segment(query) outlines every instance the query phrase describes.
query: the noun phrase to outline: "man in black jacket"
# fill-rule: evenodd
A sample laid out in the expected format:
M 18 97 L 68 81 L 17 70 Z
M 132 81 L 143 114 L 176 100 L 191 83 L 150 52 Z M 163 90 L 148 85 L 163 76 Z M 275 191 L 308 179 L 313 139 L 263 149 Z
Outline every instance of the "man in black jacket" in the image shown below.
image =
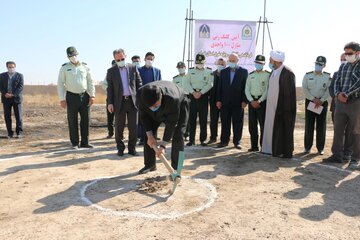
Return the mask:
M 247 104 L 247 99 L 245 93 L 246 80 L 248 76 L 248 71 L 245 69 L 237 65 L 238 60 L 238 56 L 235 54 L 230 54 L 228 61 L 228 67 L 220 72 L 220 80 L 218 84 L 217 99 L 217 106 L 221 111 L 221 141 L 218 146 L 219 148 L 227 146 L 229 142 L 230 138 L 230 128 L 232 122 L 233 130 L 233 144 L 236 149 L 241 149 L 240 141 L 242 137 L 243 122 L 244 110 Z
M 184 136 L 188 120 L 189 110 L 189 99 L 178 86 L 171 82 L 167 81 L 156 81 L 151 83 L 147 84 L 140 88 L 137 94 L 137 101 L 139 112 L 139 119 L 142 123 L 145 131 L 144 158 L 144 167 L 138 172 L 141 174 L 156 170 L 156 164 L 155 153 L 159 158 L 160 154 L 164 154 L 168 142 L 172 141 L 171 164 L 174 169 L 177 169 L 179 152 L 184 150 Z M 165 125 L 163 140 L 158 142 L 156 141 L 158 127 L 162 123 L 166 124 Z M 156 154 L 152 148 L 154 145 L 159 147 Z
M 12 129 L 12 124 L 11 111 L 13 107 L 14 113 L 16 121 L 16 127 L 15 129 L 17 138 L 21 138 L 23 136 L 22 121 L 22 94 L 24 82 L 23 75 L 15 71 L 16 67 L 16 63 L 12 61 L 8 61 L 6 64 L 8 71 L 0 74 L 0 83 L 1 99 L 3 104 L 4 116 L 7 128 L 8 138 L 12 138 L 14 133 Z

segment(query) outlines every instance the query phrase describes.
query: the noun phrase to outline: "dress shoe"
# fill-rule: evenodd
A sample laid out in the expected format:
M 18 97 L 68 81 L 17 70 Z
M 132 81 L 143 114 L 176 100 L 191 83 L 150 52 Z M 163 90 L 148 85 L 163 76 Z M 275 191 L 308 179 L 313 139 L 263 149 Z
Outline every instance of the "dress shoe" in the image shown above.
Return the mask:
M 113 134 L 110 134 L 105 138 L 109 139 L 113 137 Z
M 155 165 L 151 167 L 148 167 L 146 166 L 141 169 L 140 169 L 138 173 L 140 174 L 144 174 L 150 172 L 151 171 L 155 171 L 156 170 L 156 166 Z
M 241 150 L 242 148 L 240 144 L 236 144 L 235 143 L 234 148 Z
M 252 148 L 248 149 L 248 152 L 257 152 L 260 150 L 257 148 Z
M 348 164 L 348 168 L 350 168 L 352 170 L 360 170 L 360 166 L 358 162 L 356 161 L 350 161 L 349 166 Z
M 120 157 L 124 155 L 123 151 L 118 150 L 120 151 L 117 152 L 117 156 L 121 156 Z
M 318 153 L 320 155 L 324 155 L 324 150 L 319 150 Z
M 128 154 L 135 156 L 139 156 L 139 153 L 135 150 L 130 150 L 132 151 L 129 150 Z
M 194 142 L 189 142 L 185 145 L 188 146 L 193 146 L 194 144 Z
M 327 158 L 323 159 L 323 162 L 328 163 L 342 163 L 343 161 L 343 160 L 333 155 Z
M 310 153 L 310 149 L 304 149 L 303 153 L 305 154 L 309 154 Z
M 345 161 L 350 161 L 351 159 L 351 155 L 344 155 L 342 159 Z
M 207 146 L 207 143 L 203 142 L 202 141 L 200 145 L 204 147 Z
M 82 144 L 81 143 L 80 148 L 94 148 L 94 146 L 90 144 Z
M 216 142 L 216 139 L 210 139 L 207 143 L 208 145 L 212 144 Z
M 7 137 L 8 139 L 13 138 L 13 135 L 8 135 Z
M 223 148 L 228 146 L 229 145 L 224 143 L 220 143 L 215 147 L 218 148 Z

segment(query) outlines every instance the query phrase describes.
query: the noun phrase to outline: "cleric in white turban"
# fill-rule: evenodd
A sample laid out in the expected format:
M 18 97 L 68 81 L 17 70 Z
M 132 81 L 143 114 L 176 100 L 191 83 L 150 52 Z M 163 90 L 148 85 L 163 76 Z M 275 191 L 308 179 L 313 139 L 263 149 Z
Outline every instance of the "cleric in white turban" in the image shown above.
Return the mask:
M 292 158 L 294 147 L 294 139 L 293 135 L 296 116 L 296 99 L 295 76 L 291 69 L 284 65 L 283 64 L 285 57 L 285 53 L 280 51 L 272 50 L 270 53 L 270 61 L 269 66 L 272 71 L 269 80 L 266 108 L 264 131 L 262 146 L 262 152 L 268 154 L 272 154 L 273 156 L 287 158 Z

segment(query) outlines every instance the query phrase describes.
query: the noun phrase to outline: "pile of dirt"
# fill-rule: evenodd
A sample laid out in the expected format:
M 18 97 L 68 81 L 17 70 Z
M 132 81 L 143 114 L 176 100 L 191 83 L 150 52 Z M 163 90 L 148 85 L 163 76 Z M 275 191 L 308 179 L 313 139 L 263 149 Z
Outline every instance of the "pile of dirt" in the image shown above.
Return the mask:
M 149 193 L 155 193 L 161 191 L 163 191 L 169 184 L 169 180 L 166 178 L 159 176 L 155 176 L 157 177 L 149 178 L 145 179 L 143 183 L 139 185 L 137 190 Z

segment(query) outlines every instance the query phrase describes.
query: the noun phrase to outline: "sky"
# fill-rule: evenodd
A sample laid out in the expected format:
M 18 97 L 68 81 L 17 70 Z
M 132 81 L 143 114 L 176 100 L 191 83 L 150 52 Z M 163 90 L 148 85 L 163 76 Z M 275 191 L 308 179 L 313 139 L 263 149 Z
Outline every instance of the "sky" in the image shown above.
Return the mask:
M 93 79 L 97 82 L 103 80 L 113 58 L 112 50 L 123 47 L 127 55 L 127 62 L 131 62 L 131 55 L 140 55 L 143 64 L 146 52 L 150 51 L 155 54 L 154 66 L 160 68 L 163 80 L 170 80 L 177 74 L 176 63 L 182 59 L 184 41 L 185 19 L 186 10 L 189 6 L 189 0 L 138 0 L 134 1 L 114 0 L 64 0 L 60 1 L 38 0 L 14 0 L 10 1 L 0 0 L 1 13 L 0 18 L 1 35 L 0 40 L 0 72 L 7 72 L 5 62 L 13 59 L 17 64 L 17 71 L 24 74 L 25 84 L 56 84 L 61 65 L 68 61 L 66 54 L 66 47 L 75 46 L 79 53 L 79 59 L 88 64 Z M 313 70 L 316 57 L 320 55 L 327 57 L 327 67 L 323 70 L 332 73 L 337 70 L 340 63 L 340 55 L 345 44 L 351 41 L 360 42 L 360 34 L 358 20 L 359 0 L 266 0 L 266 16 L 269 22 L 270 34 L 274 49 L 285 52 L 286 58 L 284 63 L 294 71 L 296 76 L 297 86 L 301 86 L 301 82 L 305 73 Z M 236 20 L 257 21 L 264 13 L 264 0 L 191 0 L 195 19 Z M 269 53 L 271 49 L 269 37 L 266 30 L 264 54 L 268 65 Z M 256 54 L 261 54 L 262 29 L 261 28 Z

